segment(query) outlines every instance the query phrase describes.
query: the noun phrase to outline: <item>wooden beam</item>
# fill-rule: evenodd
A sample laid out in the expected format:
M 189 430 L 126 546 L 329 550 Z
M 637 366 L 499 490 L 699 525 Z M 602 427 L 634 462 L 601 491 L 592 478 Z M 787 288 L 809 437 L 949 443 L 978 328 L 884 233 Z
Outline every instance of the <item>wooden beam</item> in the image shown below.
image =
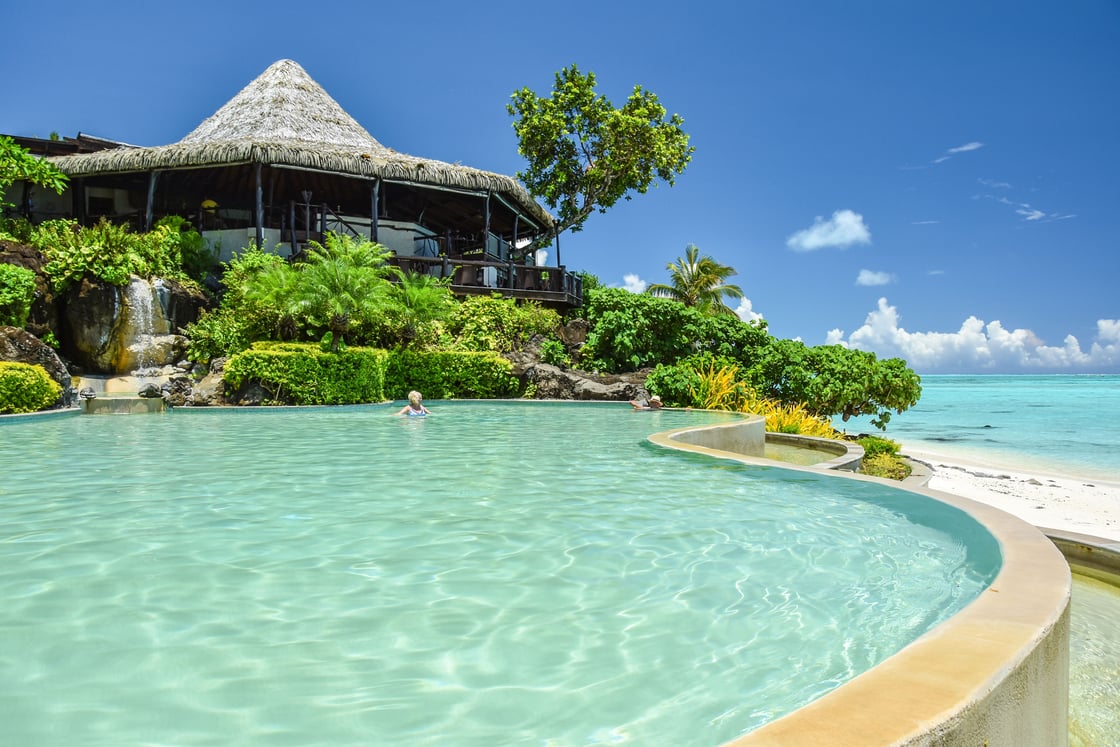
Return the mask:
M 258 161 L 255 165 L 255 180 L 256 184 L 255 191 L 256 225 L 256 240 L 258 249 L 264 250 L 263 230 L 264 212 L 263 207 L 262 164 Z

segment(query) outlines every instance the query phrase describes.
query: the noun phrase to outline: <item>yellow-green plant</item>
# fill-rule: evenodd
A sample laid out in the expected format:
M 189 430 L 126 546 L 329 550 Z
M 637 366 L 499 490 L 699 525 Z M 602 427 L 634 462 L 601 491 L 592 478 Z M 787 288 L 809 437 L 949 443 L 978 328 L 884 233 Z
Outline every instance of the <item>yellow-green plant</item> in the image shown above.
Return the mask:
M 897 480 L 903 480 L 910 476 L 912 469 L 910 465 L 898 456 L 888 453 L 880 453 L 864 458 L 861 465 L 861 473 L 873 476 Z
M 0 414 L 30 413 L 45 409 L 55 404 L 59 399 L 62 389 L 41 366 L 14 362 L 0 362 Z
M 746 407 L 755 397 L 754 392 L 739 378 L 740 368 L 735 364 L 719 366 L 712 360 L 696 369 L 697 380 L 689 382 L 689 392 L 693 406 L 705 409 L 746 411 Z
M 837 438 L 838 434 L 828 421 L 810 413 L 803 404 L 784 404 L 770 400 L 760 400 L 762 411 L 757 413 L 766 416 L 766 430 L 770 432 L 795 434 L 828 438 Z

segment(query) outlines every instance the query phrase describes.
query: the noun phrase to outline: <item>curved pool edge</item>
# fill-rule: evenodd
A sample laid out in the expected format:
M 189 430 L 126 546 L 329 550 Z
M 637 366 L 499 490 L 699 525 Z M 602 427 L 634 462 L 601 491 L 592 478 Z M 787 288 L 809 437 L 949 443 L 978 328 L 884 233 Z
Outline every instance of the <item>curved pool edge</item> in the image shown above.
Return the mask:
M 1057 546 L 1035 527 L 1014 516 L 981 503 L 939 491 L 841 471 L 791 465 L 738 454 L 733 448 L 721 449 L 720 430 L 732 437 L 734 428 L 706 426 L 705 445 L 683 442 L 678 435 L 693 428 L 657 433 L 648 439 L 659 446 L 743 462 L 883 484 L 959 508 L 984 526 L 998 540 L 1004 563 L 990 587 L 961 611 L 881 663 L 806 706 L 725 744 L 724 747 L 758 747 L 766 745 L 827 744 L 834 746 L 968 744 L 1015 747 L 1068 744 L 1069 607 L 1072 584 L 1069 565 Z

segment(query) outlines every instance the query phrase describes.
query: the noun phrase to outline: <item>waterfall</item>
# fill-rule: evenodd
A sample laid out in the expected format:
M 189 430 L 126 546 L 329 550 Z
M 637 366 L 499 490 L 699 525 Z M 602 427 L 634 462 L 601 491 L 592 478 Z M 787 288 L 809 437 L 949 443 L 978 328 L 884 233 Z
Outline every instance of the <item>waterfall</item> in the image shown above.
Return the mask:
M 134 347 L 136 351 L 136 375 L 142 379 L 145 374 L 145 370 L 151 366 L 151 349 L 154 331 L 153 301 L 155 290 L 146 280 L 134 276 L 127 287 L 126 301 L 129 311 L 129 322 L 135 337 Z

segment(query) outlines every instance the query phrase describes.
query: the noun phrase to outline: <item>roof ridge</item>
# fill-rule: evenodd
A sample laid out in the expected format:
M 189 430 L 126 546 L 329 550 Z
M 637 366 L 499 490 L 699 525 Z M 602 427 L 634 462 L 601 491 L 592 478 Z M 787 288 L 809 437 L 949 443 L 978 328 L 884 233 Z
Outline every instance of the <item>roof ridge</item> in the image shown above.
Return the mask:
M 216 144 L 222 142 L 251 140 L 261 142 L 300 142 L 362 150 L 381 154 L 389 151 L 344 110 L 340 104 L 294 60 L 282 59 L 274 63 L 186 136 L 176 144 Z

